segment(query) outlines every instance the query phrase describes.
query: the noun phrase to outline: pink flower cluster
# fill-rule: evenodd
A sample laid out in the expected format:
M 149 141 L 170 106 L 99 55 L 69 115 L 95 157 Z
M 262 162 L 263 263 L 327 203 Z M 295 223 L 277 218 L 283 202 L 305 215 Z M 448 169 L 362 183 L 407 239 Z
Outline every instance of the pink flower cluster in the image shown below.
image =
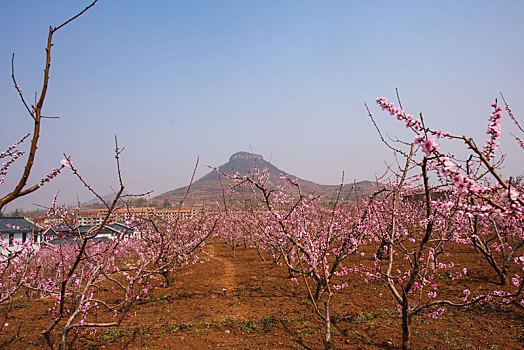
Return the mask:
M 451 177 L 454 184 L 457 188 L 458 190 L 461 194 L 466 195 L 469 193 L 477 193 L 480 189 L 480 188 L 474 180 L 462 174 L 457 171 L 452 177 Z
M 7 171 L 9 167 L 17 161 L 24 153 L 24 152 L 17 149 L 18 145 L 24 142 L 24 140 L 30 135 L 28 134 L 21 139 L 18 143 L 14 143 L 5 151 L 0 153 L 0 159 L 8 157 L 12 158 L 3 163 L 0 168 L 0 176 L 7 175 Z M 0 178 L 0 185 L 4 184 L 6 178 Z
M 483 152 L 486 157 L 487 157 L 499 147 L 500 142 L 494 140 L 499 139 L 501 132 L 501 126 L 500 122 L 503 116 L 502 112 L 502 108 L 497 106 L 496 102 L 491 105 L 495 110 L 489 117 L 490 123 L 486 132 L 489 135 L 491 135 L 490 139 L 486 141 Z
M 524 148 L 524 141 L 519 138 L 520 137 L 514 136 L 517 142 L 520 146 L 523 150 Z
M 51 180 L 59 174 L 60 174 L 64 167 L 68 166 L 70 165 L 69 161 L 62 160 L 61 162 L 61 166 L 58 168 L 53 170 L 51 173 L 47 174 L 46 173 L 46 177 L 41 179 L 40 184 L 42 186 L 47 182 L 51 181 Z
M 440 146 L 438 145 L 433 137 L 427 137 L 425 133 L 421 133 L 415 137 L 415 139 L 414 143 L 417 144 L 421 144 L 423 152 L 428 156 L 430 156 L 430 154 L 434 152 L 438 152 L 440 150 Z
M 438 319 L 438 317 L 443 315 L 445 310 L 442 308 L 438 308 L 436 311 L 428 313 L 428 317 L 435 319 Z
M 465 175 L 461 173 L 459 169 L 455 166 L 457 165 L 447 157 L 442 157 L 436 161 L 436 166 L 440 174 L 451 179 L 451 181 L 461 194 L 466 195 L 470 193 L 478 193 L 483 189 L 476 182 L 476 181 Z
M 420 144 L 424 153 L 428 156 L 431 154 L 440 150 L 440 147 L 433 137 L 427 135 L 428 132 L 435 135 L 439 138 L 445 136 L 440 129 L 437 131 L 425 130 L 423 133 L 422 122 L 420 119 L 414 119 L 413 115 L 404 113 L 406 112 L 399 108 L 394 107 L 393 103 L 387 101 L 386 97 L 379 97 L 376 101 L 379 106 L 384 110 L 386 110 L 392 115 L 396 115 L 398 120 L 404 120 L 407 128 L 411 128 L 417 132 L 421 132 L 415 138 L 415 144 Z
M 503 192 L 501 197 L 502 201 L 508 204 L 512 204 L 510 203 L 516 202 L 519 197 L 519 193 L 513 188 L 509 188 L 509 189 Z
M 501 107 L 497 107 L 496 102 L 491 105 L 495 110 L 492 114 L 491 112 L 489 119 L 491 123 L 489 124 L 488 129 L 486 133 L 492 135 L 496 138 L 500 137 L 501 129 L 500 120 L 501 120 L 503 116 Z
M 519 123 L 518 121 L 513 114 L 509 104 L 505 104 L 505 108 L 510 118 L 519 129 L 522 130 L 522 128 Z M 520 147 L 524 149 L 524 141 L 518 137 L 513 135 L 520 146 Z
M 405 120 L 406 127 L 411 128 L 411 127 L 417 131 L 422 131 L 422 123 L 420 119 L 414 119 L 413 115 L 405 113 L 402 109 L 394 107 L 393 103 L 387 101 L 386 97 L 380 97 L 376 99 L 377 104 L 384 110 L 386 110 L 392 115 L 396 115 L 398 120 Z
M 7 173 L 7 169 L 19 158 L 25 153 L 21 151 L 16 151 L 11 153 L 8 155 L 12 158 L 9 161 L 2 163 L 2 165 L 0 169 L 0 175 L 6 175 Z M 4 152 L 2 155 L 6 154 L 7 155 L 8 154 Z M 0 157 L 0 158 L 4 158 L 2 157 Z

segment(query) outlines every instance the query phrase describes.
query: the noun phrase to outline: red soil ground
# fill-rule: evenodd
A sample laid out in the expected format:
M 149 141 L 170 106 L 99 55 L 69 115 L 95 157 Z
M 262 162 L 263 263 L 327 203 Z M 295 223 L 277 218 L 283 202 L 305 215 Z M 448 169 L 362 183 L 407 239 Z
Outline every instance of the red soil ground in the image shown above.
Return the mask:
M 262 261 L 255 250 L 237 248 L 235 256 L 224 243 L 214 242 L 206 248 L 214 255 L 208 262 L 185 267 L 176 273 L 176 280 L 170 288 L 158 288 L 145 299 L 132 308 L 134 316 L 126 318 L 119 329 L 99 329 L 95 334 L 71 338 L 73 349 L 322 349 L 322 323 L 313 313 L 303 285 L 298 285 L 290 280 L 286 268 L 273 265 L 271 261 Z M 436 320 L 428 318 L 425 312 L 413 320 L 413 349 L 524 349 L 524 310 L 514 305 L 502 306 L 494 302 L 466 310 L 447 308 L 444 316 Z M 332 331 L 335 349 L 398 349 L 401 342 L 400 320 L 390 293 L 382 288 L 378 282 L 375 287 L 365 283 L 361 277 L 349 276 L 349 288 L 337 293 L 332 302 L 332 312 L 335 323 Z M 46 348 L 41 332 L 50 321 L 48 310 L 51 300 L 30 301 L 22 299 L 16 301 L 5 328 L 0 336 L 0 347 L 11 349 L 33 349 Z M 476 280 L 482 279 L 486 268 L 482 260 L 471 252 L 464 251 L 454 262 L 478 260 L 477 270 L 470 270 L 468 279 L 452 285 L 458 292 L 467 287 L 473 290 Z

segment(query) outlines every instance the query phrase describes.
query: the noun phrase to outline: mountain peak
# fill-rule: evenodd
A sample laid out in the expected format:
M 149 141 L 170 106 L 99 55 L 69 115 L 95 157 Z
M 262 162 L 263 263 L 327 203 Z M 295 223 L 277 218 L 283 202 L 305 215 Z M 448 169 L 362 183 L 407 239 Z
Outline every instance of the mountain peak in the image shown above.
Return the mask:
M 247 152 L 240 151 L 233 154 L 229 159 L 229 161 L 240 160 L 256 160 L 263 161 L 264 159 L 262 155 L 258 154 L 251 153 Z
M 261 171 L 266 168 L 269 174 L 266 184 L 270 190 L 282 185 L 283 191 L 288 191 L 289 195 L 296 195 L 293 187 L 285 188 L 289 183 L 279 175 L 298 180 L 304 194 L 309 194 L 322 195 L 325 202 L 335 202 L 337 197 L 354 199 L 374 192 L 371 183 L 356 183 L 357 190 L 353 188 L 353 184 L 345 185 L 341 190 L 340 185 L 322 185 L 314 183 L 310 181 L 301 179 L 278 168 L 270 162 L 266 161 L 262 155 L 249 152 L 240 151 L 231 155 L 228 162 L 218 167 L 219 172 L 213 170 L 199 179 L 193 182 L 191 186 L 191 192 L 186 196 L 188 186 L 175 189 L 164 193 L 154 198 L 153 201 L 159 204 L 167 201 L 173 203 L 178 203 L 183 199 L 185 200 L 184 205 L 189 206 L 200 206 L 204 205 L 213 206 L 224 201 L 224 193 L 230 185 L 237 185 L 219 173 L 233 176 L 238 173 L 241 177 L 246 174 L 253 176 L 255 166 Z

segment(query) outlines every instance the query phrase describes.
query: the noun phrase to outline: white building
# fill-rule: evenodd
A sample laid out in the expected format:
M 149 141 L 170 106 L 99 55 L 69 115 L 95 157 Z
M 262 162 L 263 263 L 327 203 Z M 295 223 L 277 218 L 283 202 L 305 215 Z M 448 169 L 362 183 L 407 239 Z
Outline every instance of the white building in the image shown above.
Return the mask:
M 31 221 L 22 217 L 10 217 L 0 216 L 0 255 L 6 256 L 25 247 L 31 247 L 37 250 L 42 240 L 42 228 Z

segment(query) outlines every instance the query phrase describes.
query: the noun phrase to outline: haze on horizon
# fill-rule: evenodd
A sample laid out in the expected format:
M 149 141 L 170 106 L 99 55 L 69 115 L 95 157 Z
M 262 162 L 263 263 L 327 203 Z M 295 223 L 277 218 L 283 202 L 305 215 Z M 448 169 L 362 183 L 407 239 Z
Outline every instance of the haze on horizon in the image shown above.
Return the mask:
M 210 171 L 205 165 L 220 166 L 236 151 L 254 151 L 285 171 L 320 184 L 337 184 L 344 170 L 346 181 L 374 179 L 393 158 L 391 152 L 382 144 L 363 107 L 367 101 L 383 131 L 392 137 L 414 137 L 375 104 L 375 98 L 382 95 L 395 102 L 395 88 L 399 89 L 404 109 L 413 114 L 424 113 L 426 123 L 441 130 L 472 136 L 482 145 L 492 102 L 502 92 L 524 124 L 524 47 L 521 43 L 524 32 L 523 1 L 364 1 L 360 2 L 338 1 L 153 1 L 99 0 L 94 8 L 55 34 L 46 114 L 60 119 L 44 120 L 37 159 L 30 182 L 34 183 L 59 164 L 66 152 L 84 176 L 102 195 L 109 193 L 116 183 L 113 149 L 114 134 L 125 149 L 121 159 L 126 190 L 135 193 L 153 190 L 153 196 L 188 184 L 197 156 L 201 157 L 197 178 Z M 11 54 L 15 53 L 16 77 L 27 98 L 40 89 L 48 25 L 58 25 L 85 7 L 90 1 L 25 1 L 4 2 L 0 7 L 0 111 L 2 119 L 0 150 L 4 149 L 31 130 L 31 120 L 20 101 L 11 81 Z M 7 206 L 6 211 L 34 208 L 31 203 L 49 205 L 54 195 L 60 191 L 58 202 L 68 204 L 93 198 L 67 171 L 42 189 Z M 508 154 L 504 172 L 505 176 L 524 174 L 522 151 L 508 133 L 516 128 L 504 118 L 501 152 Z M 12 168 L 0 193 L 11 187 L 21 165 Z

